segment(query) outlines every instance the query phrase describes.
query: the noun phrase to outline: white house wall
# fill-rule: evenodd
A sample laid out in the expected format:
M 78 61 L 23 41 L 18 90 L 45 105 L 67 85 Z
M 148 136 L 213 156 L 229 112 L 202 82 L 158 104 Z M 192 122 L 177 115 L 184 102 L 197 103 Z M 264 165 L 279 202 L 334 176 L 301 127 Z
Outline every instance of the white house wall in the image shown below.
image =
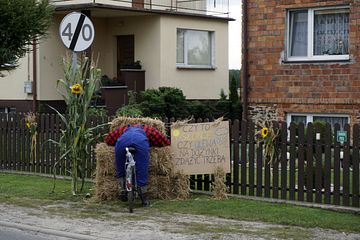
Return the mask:
M 221 88 L 227 93 L 229 88 L 228 79 L 228 23 L 225 21 L 221 21 L 209 19 L 196 19 L 188 17 L 176 16 L 169 16 L 171 15 L 161 17 L 161 64 L 160 85 L 181 88 L 188 99 L 219 99 Z M 178 69 L 176 66 L 176 40 L 177 28 L 201 30 L 214 31 L 215 33 L 215 70 L 184 69 Z
M 108 24 L 111 29 L 110 35 L 114 37 L 115 44 L 113 44 L 113 73 L 116 77 L 116 36 L 121 35 L 134 35 L 135 47 L 134 45 L 135 56 L 134 54 L 135 61 L 141 61 L 142 66 L 145 70 L 145 88 L 156 88 L 160 86 L 160 65 L 160 18 L 157 14 L 152 16 L 140 16 L 112 19 L 108 19 Z
M 0 93 L 1 99 L 12 100 L 31 100 L 33 95 L 29 95 L 24 92 L 24 82 L 28 80 L 28 74 L 30 77 L 31 82 L 33 77 L 33 73 L 32 68 L 33 68 L 32 59 L 32 53 L 29 54 L 30 60 L 30 64 L 28 67 L 28 54 L 23 58 L 19 60 L 19 66 L 15 70 L 9 71 L 3 71 L 1 74 L 5 75 L 0 78 Z

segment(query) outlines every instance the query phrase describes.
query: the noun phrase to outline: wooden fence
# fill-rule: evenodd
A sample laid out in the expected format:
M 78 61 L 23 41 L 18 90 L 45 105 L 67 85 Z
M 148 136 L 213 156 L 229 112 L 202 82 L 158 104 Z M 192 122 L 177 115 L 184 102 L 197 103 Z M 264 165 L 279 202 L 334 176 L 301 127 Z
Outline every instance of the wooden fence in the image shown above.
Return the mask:
M 227 175 L 226 182 L 231 193 L 252 196 L 338 205 L 359 207 L 359 153 L 360 127 L 356 124 L 351 128 L 347 124 L 344 129 L 347 134 L 347 141 L 339 142 L 336 135 L 340 129 L 340 125 L 322 127 L 318 125 L 292 124 L 288 126 L 284 123 L 275 123 L 274 129 L 279 129 L 279 135 L 275 140 L 276 158 L 270 163 L 264 156 L 264 143 L 260 142 L 257 137 L 258 128 L 251 122 L 236 120 L 230 123 L 231 161 L 232 173 Z M 26 126 L 24 114 L 0 114 L 0 169 L 23 171 L 51 174 L 53 165 L 59 158 L 59 149 L 47 139 L 59 140 L 60 130 L 64 127 L 57 115 L 51 114 L 43 114 L 38 116 L 38 131 L 36 149 L 36 159 L 31 159 L 30 149 L 31 136 Z M 191 189 L 210 191 L 213 176 L 209 175 L 191 176 Z M 93 152 L 94 146 L 89 146 L 90 154 L 84 166 L 86 177 L 92 177 L 96 166 L 95 156 Z M 69 175 L 70 165 L 59 165 L 55 170 L 58 175 Z M 89 119 L 89 127 L 110 121 L 108 117 Z M 97 132 L 102 135 L 109 131 L 106 127 Z M 168 131 L 171 121 L 165 120 Z
M 20 113 L 14 114 L 10 114 L 0 113 L 0 169 L 20 171 L 48 174 L 52 174 L 54 163 L 60 159 L 60 150 L 57 145 L 47 140 L 51 139 L 58 142 L 60 138 L 61 129 L 64 129 L 64 124 L 57 114 L 45 114 L 37 115 L 37 128 L 36 143 L 33 148 L 34 154 L 31 154 L 31 139 L 32 137 L 29 130 L 26 125 L 25 118 L 25 114 Z M 92 177 L 96 166 L 94 150 L 95 142 L 94 145 L 89 147 L 90 156 L 86 159 L 83 167 L 85 170 L 85 176 L 89 178 Z M 55 171 L 57 175 L 70 176 L 70 166 L 67 162 L 57 165 Z M 88 122 L 88 127 L 93 127 L 110 121 L 110 117 L 91 117 Z M 108 132 L 108 128 L 105 127 L 97 130 L 96 134 L 102 135 Z

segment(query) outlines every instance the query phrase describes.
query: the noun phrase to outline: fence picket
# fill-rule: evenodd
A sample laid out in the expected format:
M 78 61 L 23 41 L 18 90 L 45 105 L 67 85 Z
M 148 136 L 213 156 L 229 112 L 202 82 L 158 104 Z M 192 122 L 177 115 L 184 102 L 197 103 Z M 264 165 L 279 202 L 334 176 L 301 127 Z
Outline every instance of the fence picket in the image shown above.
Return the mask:
M 15 171 L 20 171 L 22 165 L 20 160 L 21 158 L 21 139 L 20 132 L 21 116 L 20 114 L 16 114 L 15 117 L 16 120 L 14 128 L 15 130 L 14 136 L 15 136 L 14 142 L 15 142 L 14 150 L 15 154 L 15 160 L 14 158 L 15 164 L 14 170 L 15 169 L 17 170 Z
M 255 151 L 255 132 L 254 127 L 255 129 L 255 125 L 253 122 L 249 122 L 249 165 L 248 169 L 249 189 L 249 194 L 250 196 L 254 196 L 255 188 L 254 184 L 254 180 L 255 176 L 254 175 L 255 171 L 254 167 Z
M 315 127 L 316 140 L 315 141 L 315 191 L 316 189 L 315 195 L 315 199 L 316 203 L 321 203 L 322 201 L 322 187 L 323 183 L 322 178 L 322 166 L 323 168 L 322 161 L 322 149 L 324 136 L 320 133 L 322 133 L 322 128 L 318 123 Z
M 325 192 L 324 201 L 326 204 L 330 204 L 331 200 L 331 187 L 330 189 L 331 183 L 331 142 L 332 137 L 331 132 L 331 126 L 330 124 L 326 124 L 325 129 L 325 169 L 324 182 L 324 186 Z
M 280 152 L 278 150 L 274 150 L 276 151 L 275 156 L 271 163 L 272 167 L 272 177 L 273 175 L 272 182 L 272 197 L 275 198 L 279 198 L 279 157 Z M 273 126 L 275 133 L 277 133 L 279 129 L 279 124 L 275 122 L 274 121 Z M 278 136 L 275 140 L 275 146 L 279 146 L 279 138 Z M 277 149 L 276 147 L 275 149 Z
M 261 197 L 262 195 L 262 190 L 263 182 L 262 177 L 263 159 L 263 143 L 261 142 L 257 144 L 256 164 L 256 195 L 257 197 Z
M 312 202 L 313 200 L 313 135 L 313 127 L 312 123 L 309 123 L 307 127 L 306 146 L 306 169 L 305 174 L 306 178 L 304 180 L 306 179 L 306 196 L 307 202 Z
M 232 129 L 233 149 L 233 182 L 234 180 L 233 189 L 233 193 L 235 194 L 239 194 L 239 124 L 240 124 L 238 119 L 235 119 L 233 125 Z M 241 135 L 243 134 L 242 132 Z
M 281 125 L 281 155 L 280 153 L 281 159 L 281 198 L 283 199 L 287 199 L 287 154 L 287 127 L 286 122 L 282 122 Z
M 4 139 L 5 125 L 4 113 L 0 113 L 0 169 L 6 169 L 5 162 L 5 158 L 4 153 L 5 155 L 5 148 L 4 150 L 5 142 L 4 144 L 5 138 Z
M 340 205 L 340 144 L 334 136 L 334 147 L 335 145 L 334 152 L 334 177 L 333 196 L 333 204 L 338 205 Z M 340 130 L 340 126 L 339 124 L 335 124 L 334 127 L 334 133 L 336 133 Z
M 52 174 L 54 174 L 65 175 L 65 174 L 61 165 L 56 165 L 55 167 L 55 164 L 59 164 L 58 162 L 60 158 L 60 150 L 59 146 L 53 144 L 52 146 L 56 148 L 55 153 L 54 162 L 52 168 L 53 166 Z M 60 138 L 60 132 L 61 128 L 60 117 L 58 114 L 56 114 L 55 119 L 55 125 L 56 127 L 54 139 L 57 142 L 59 142 Z
M 290 169 L 289 178 L 289 199 L 291 200 L 295 200 L 295 174 L 296 174 L 295 170 L 296 148 L 296 127 L 295 123 L 291 123 L 290 126 L 290 156 L 289 171 Z
M 298 126 L 298 152 L 298 201 L 304 201 L 304 179 L 305 167 L 304 169 L 305 163 L 305 146 L 304 125 L 303 123 L 299 123 Z
M 352 206 L 355 207 L 359 207 L 359 147 L 360 129 L 359 124 L 355 124 L 353 127 L 353 151 L 352 166 L 353 170 L 352 179 Z
M 242 121 L 241 124 L 241 193 L 242 195 L 246 195 L 247 185 L 247 173 L 246 175 L 247 167 L 247 149 L 248 129 L 248 124 L 246 121 Z
M 350 181 L 349 176 L 350 176 L 349 171 L 350 149 L 350 140 L 348 137 L 347 139 L 344 143 L 343 154 L 342 169 L 343 167 L 343 191 L 342 198 L 343 196 L 343 201 L 342 205 L 347 206 L 349 206 L 350 203 L 349 202 L 350 198 L 349 193 L 350 195 L 349 189 L 350 185 Z M 347 134 L 349 137 L 350 133 L 350 128 L 349 124 L 345 124 L 344 130 L 349 134 Z

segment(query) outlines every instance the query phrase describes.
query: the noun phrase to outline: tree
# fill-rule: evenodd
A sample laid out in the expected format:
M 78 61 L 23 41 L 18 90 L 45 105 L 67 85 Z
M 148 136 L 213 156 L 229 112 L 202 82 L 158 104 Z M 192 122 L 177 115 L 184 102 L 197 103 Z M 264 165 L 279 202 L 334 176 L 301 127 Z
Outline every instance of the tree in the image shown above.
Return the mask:
M 234 76 L 232 76 L 232 78 L 230 82 L 229 92 L 230 110 L 230 118 L 235 119 L 240 117 L 242 111 L 240 101 L 239 95 L 238 93 L 237 82 Z
M 1 14 L 0 21 L 0 71 L 12 69 L 16 67 L 18 59 L 24 56 L 29 49 L 29 45 L 33 43 L 33 41 L 38 42 L 42 37 L 46 36 L 46 33 L 52 21 L 53 8 L 49 4 L 48 0 L 0 0 L 0 10 Z

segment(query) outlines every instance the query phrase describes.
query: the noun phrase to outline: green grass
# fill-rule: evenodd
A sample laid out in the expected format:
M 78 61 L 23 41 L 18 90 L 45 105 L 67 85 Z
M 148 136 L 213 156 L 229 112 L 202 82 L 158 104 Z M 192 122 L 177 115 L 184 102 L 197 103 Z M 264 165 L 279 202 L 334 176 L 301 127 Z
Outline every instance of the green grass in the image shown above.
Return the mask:
M 169 213 L 183 213 L 207 215 L 230 219 L 252 221 L 260 221 L 264 222 L 309 228 L 316 227 L 348 232 L 360 232 L 360 215 L 345 213 L 341 213 L 325 210 L 302 207 L 283 204 L 278 204 L 232 198 L 227 200 L 221 201 L 214 200 L 206 196 L 194 195 L 190 199 L 183 201 L 178 200 L 166 201 L 153 201 L 152 206 L 142 211 L 142 215 L 132 215 L 131 218 L 139 218 L 156 215 L 160 212 Z M 97 203 L 84 197 L 87 192 L 93 195 L 94 187 L 90 182 L 86 184 L 83 193 L 72 197 L 70 181 L 57 179 L 55 193 L 51 193 L 53 182 L 52 178 L 11 174 L 5 173 L 0 173 L 0 203 L 5 203 L 22 206 L 38 208 L 40 205 L 52 214 L 60 214 L 70 217 L 110 219 L 116 220 L 117 218 L 130 217 L 125 215 L 116 216 L 112 213 L 127 212 L 127 205 L 118 201 L 102 204 Z

